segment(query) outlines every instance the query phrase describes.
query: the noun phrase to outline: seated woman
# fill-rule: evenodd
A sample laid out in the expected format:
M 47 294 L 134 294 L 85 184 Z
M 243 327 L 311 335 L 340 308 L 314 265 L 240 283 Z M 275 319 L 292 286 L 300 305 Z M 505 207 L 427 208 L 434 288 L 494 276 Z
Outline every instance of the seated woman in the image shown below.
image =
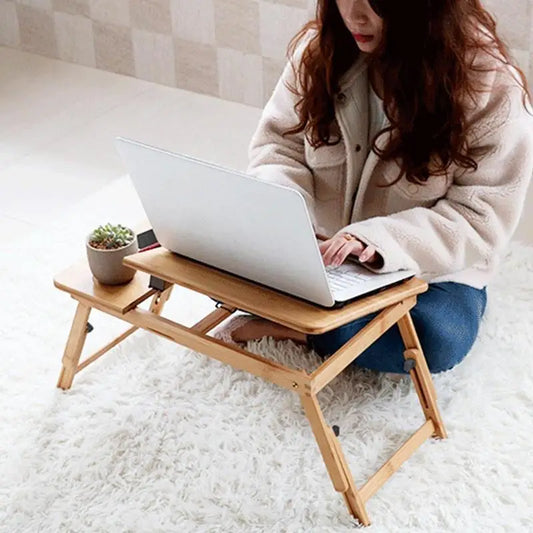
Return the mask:
M 498 36 L 494 20 L 476 0 L 414 0 L 408 4 L 395 0 L 318 0 L 316 20 L 308 22 L 289 44 L 290 58 L 263 113 L 250 145 L 248 174 L 298 189 L 305 198 L 316 232 L 333 236 L 319 245 L 325 265 L 340 265 L 352 253 L 374 273 L 413 268 L 429 285 L 429 291 L 420 295 L 411 313 L 431 372 L 448 370 L 463 360 L 475 341 L 487 301 L 486 286 L 495 273 L 519 221 L 533 168 L 533 131 L 527 82 L 522 71 L 513 65 L 506 48 Z M 240 317 L 230 326 L 231 338 L 238 343 L 267 336 L 305 343 L 323 357 L 332 354 L 377 315 L 372 314 L 320 335 L 307 335 L 254 316 Z M 353 361 L 356 366 L 392 373 L 404 373 L 403 342 L 395 326 Z

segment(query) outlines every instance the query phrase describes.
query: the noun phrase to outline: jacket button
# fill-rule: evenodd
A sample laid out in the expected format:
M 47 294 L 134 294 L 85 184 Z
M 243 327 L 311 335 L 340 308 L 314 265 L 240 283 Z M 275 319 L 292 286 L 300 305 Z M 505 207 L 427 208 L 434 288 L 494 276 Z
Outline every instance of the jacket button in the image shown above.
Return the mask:
M 355 151 L 358 152 L 360 152 L 362 148 L 361 149 L 361 145 L 357 144 L 355 147 Z
M 414 193 L 418 192 L 418 186 L 416 184 L 410 183 L 408 186 L 408 191 L 412 194 L 416 194 Z
M 345 93 L 341 92 L 337 94 L 337 101 L 342 104 L 343 103 L 346 101 L 346 97 Z

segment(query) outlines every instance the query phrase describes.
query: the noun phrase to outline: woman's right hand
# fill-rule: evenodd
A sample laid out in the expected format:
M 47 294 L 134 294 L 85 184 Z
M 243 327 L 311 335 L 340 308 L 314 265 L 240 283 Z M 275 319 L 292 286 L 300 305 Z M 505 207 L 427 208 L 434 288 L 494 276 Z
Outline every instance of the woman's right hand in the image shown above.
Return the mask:
M 365 262 L 369 264 L 376 263 L 381 257 L 373 246 L 368 246 L 353 235 L 345 233 L 319 243 L 319 248 L 322 254 L 323 261 L 326 266 L 339 266 L 345 261 L 349 254 L 356 255 L 361 263 Z

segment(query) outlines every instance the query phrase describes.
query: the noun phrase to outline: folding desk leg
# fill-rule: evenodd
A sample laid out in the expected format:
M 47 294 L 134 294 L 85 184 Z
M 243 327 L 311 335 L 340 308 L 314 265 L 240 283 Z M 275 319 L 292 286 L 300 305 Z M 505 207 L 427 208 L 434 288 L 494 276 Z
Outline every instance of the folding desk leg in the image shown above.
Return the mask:
M 406 349 L 403 356 L 407 360 L 414 360 L 414 365 L 410 372 L 413 382 L 426 418 L 433 420 L 435 427 L 435 432 L 433 436 L 437 436 L 441 438 L 447 438 L 447 434 L 437 405 L 436 397 L 436 393 L 429 369 L 410 314 L 408 311 L 398 322 L 398 326 Z
M 62 360 L 63 365 L 57 385 L 56 386 L 65 390 L 71 387 L 78 365 L 87 334 L 87 325 L 91 307 L 80 302 L 78 304 Z
M 350 513 L 364 525 L 370 525 L 370 523 L 364 503 L 358 492 L 348 466 L 343 455 L 336 437 L 332 430 L 325 421 L 317 399 L 315 395 L 308 392 L 303 392 L 300 396 L 304 409 L 309 420 L 327 469 L 334 486 L 335 490 L 343 494 L 346 504 Z
M 156 293 L 153 298 L 150 307 L 150 311 L 158 316 L 162 313 L 164 305 L 169 299 L 174 285 L 171 285 L 161 292 Z

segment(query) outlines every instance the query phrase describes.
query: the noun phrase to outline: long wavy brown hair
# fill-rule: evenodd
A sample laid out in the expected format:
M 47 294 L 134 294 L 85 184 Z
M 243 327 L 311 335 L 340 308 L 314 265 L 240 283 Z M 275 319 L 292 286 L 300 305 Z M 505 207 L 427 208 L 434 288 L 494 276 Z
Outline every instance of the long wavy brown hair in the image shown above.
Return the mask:
M 387 186 L 396 183 L 404 174 L 409 181 L 424 184 L 432 174 L 445 173 L 452 163 L 467 169 L 478 170 L 475 158 L 483 154 L 470 149 L 467 139 L 465 96 L 473 97 L 485 88 L 478 86 L 472 73 L 491 70 L 471 61 L 479 50 L 506 64 L 516 67 L 524 94 L 523 103 L 526 107 L 529 89 L 525 74 L 513 63 L 507 47 L 497 33 L 495 20 L 481 5 L 480 0 L 410 0 L 409 7 L 397 0 L 382 0 L 387 8 L 383 14 L 383 36 L 377 50 L 369 55 L 369 64 L 383 81 L 384 110 L 391 124 L 372 139 L 372 149 L 383 161 L 396 160 L 401 168 L 398 178 Z M 304 131 L 312 147 L 337 144 L 341 139 L 332 140 L 331 127 L 335 118 L 334 99 L 341 77 L 357 59 L 360 53 L 352 35 L 346 27 L 334 0 L 318 0 L 315 19 L 308 22 L 289 42 L 288 53 L 290 59 L 309 30 L 316 30 L 304 50 L 298 65 L 291 62 L 300 90 L 293 86 L 287 88 L 300 97 L 295 107 L 300 121 L 295 127 L 286 131 L 285 135 Z M 388 141 L 383 149 L 377 148 L 376 139 L 388 133 Z M 480 27 L 485 27 L 484 38 L 480 38 Z

